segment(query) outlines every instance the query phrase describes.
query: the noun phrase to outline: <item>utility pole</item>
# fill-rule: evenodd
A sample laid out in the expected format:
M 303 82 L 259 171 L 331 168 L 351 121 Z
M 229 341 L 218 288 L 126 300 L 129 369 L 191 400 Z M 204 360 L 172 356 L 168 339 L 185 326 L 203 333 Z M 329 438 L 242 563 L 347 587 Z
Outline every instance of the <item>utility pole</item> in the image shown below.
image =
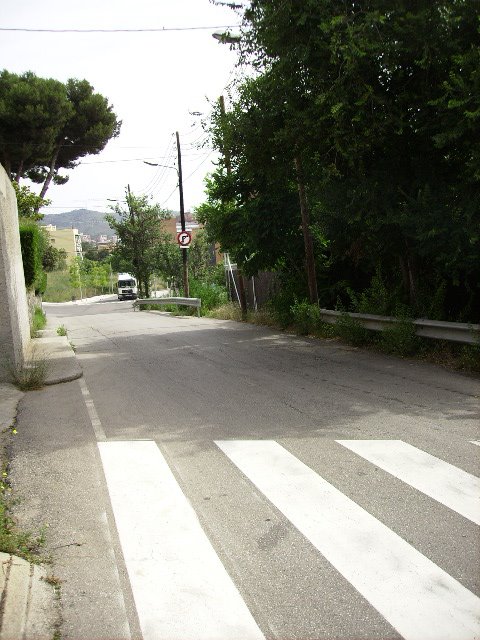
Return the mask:
M 178 160 L 178 173 L 179 183 L 180 205 L 180 216 L 182 232 L 185 232 L 185 215 L 184 208 L 183 185 L 182 175 L 181 152 L 179 136 L 179 132 L 176 132 L 176 136 Z M 189 298 L 188 266 L 188 248 L 181 248 L 183 265 L 183 274 L 184 296 Z
M 244 278 L 240 269 L 237 264 L 237 271 L 239 287 L 238 293 L 242 316 L 246 318 L 247 310 L 247 303 Z M 231 166 L 230 153 L 227 147 L 222 141 L 223 153 L 227 175 L 230 176 L 232 171 Z M 222 95 L 219 99 L 220 112 L 223 121 L 226 115 L 225 108 L 224 96 Z
M 306 265 L 310 304 L 318 304 L 318 295 L 313 247 L 313 242 L 310 229 L 310 221 L 308 205 L 305 188 L 302 163 L 299 155 L 297 154 L 294 160 L 297 178 L 301 214 L 302 226 L 304 240 Z

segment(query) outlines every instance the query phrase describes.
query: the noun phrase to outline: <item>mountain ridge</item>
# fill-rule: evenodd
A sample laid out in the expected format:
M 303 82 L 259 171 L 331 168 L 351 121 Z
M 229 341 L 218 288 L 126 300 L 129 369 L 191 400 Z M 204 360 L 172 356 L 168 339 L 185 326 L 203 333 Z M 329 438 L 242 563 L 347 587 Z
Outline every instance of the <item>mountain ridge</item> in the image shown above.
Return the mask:
M 113 236 L 114 232 L 104 218 L 107 212 L 100 212 L 82 208 L 67 212 L 54 214 L 45 214 L 40 224 L 46 225 L 50 224 L 55 225 L 57 229 L 70 228 L 76 228 L 81 233 L 95 237 L 99 235 Z M 112 212 L 108 212 L 114 215 L 116 215 Z

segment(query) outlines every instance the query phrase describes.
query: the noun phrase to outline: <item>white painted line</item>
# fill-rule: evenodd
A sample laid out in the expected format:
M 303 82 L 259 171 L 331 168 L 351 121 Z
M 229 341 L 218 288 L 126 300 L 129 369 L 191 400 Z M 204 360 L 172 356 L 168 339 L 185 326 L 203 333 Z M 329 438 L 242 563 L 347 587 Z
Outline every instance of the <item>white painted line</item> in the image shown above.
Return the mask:
M 470 441 L 471 443 L 476 445 L 479 446 L 480 446 L 480 441 Z
M 475 523 L 480 525 L 480 479 L 407 443 L 400 440 L 337 440 L 337 442 L 387 472 L 456 512 Z
M 82 394 L 85 402 L 92 426 L 94 430 L 96 437 L 97 441 L 103 441 L 107 440 L 107 438 L 98 415 L 96 411 L 94 403 L 92 399 L 84 378 L 79 378 L 79 382 Z
M 401 538 L 275 442 L 271 441 L 218 441 L 217 445 L 250 480 L 363 596 L 407 640 L 471 640 L 480 637 L 480 599 Z
M 117 526 L 144 640 L 264 640 L 264 637 L 204 532 L 193 509 L 184 495 L 156 444 L 151 441 L 112 441 L 98 443 Z

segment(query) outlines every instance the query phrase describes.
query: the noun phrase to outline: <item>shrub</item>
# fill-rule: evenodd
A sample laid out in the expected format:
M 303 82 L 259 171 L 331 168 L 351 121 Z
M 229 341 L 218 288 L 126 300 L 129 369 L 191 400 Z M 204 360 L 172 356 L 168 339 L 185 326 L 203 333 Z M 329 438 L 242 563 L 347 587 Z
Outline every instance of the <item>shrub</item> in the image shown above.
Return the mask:
M 272 298 L 269 302 L 268 307 L 272 314 L 277 324 L 283 329 L 284 329 L 292 325 L 294 320 L 292 312 L 292 300 L 294 300 L 288 288 L 280 291 L 275 295 Z
M 475 344 L 463 346 L 460 355 L 460 363 L 463 368 L 469 371 L 480 373 L 480 342 Z
M 418 351 L 420 346 L 420 340 L 416 334 L 415 326 L 411 320 L 403 318 L 393 324 L 382 331 L 379 343 L 380 348 L 387 353 L 402 356 L 407 356 L 412 355 Z
M 22 220 L 19 227 L 20 233 L 21 250 L 25 279 L 26 288 L 32 288 L 41 280 L 43 272 L 42 267 L 42 247 L 43 239 L 40 230 L 34 222 Z
M 335 333 L 342 339 L 354 346 L 364 346 L 372 342 L 372 337 L 370 332 L 362 326 L 360 322 L 356 319 L 347 314 L 342 314 L 338 319 L 335 325 Z
M 190 297 L 200 298 L 202 303 L 201 311 L 207 311 L 226 304 L 227 300 L 227 293 L 225 287 L 222 286 L 214 282 L 209 282 L 209 283 L 193 279 L 190 282 Z
M 316 333 L 317 329 L 319 329 L 322 323 L 320 314 L 320 310 L 317 304 L 310 304 L 305 300 L 300 302 L 296 301 L 291 308 L 291 312 L 295 329 L 300 335 L 306 335 Z

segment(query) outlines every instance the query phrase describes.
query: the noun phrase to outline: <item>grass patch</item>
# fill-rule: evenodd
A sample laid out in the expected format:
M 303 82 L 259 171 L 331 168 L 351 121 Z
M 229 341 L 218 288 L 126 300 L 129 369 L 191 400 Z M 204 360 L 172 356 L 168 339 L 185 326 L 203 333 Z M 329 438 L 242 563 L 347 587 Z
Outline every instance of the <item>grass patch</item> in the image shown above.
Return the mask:
M 242 322 L 242 314 L 241 310 L 239 306 L 233 303 L 226 303 L 216 308 L 212 309 L 205 314 L 207 318 L 208 317 L 223 320 L 231 320 L 235 321 Z
M 70 275 L 67 269 L 64 271 L 54 271 L 48 273 L 48 277 L 46 290 L 43 296 L 43 301 L 48 302 L 65 302 L 80 298 L 80 292 L 78 288 L 73 288 L 70 283 Z M 82 287 L 82 293 L 84 298 L 96 295 L 95 289 L 92 287 Z

